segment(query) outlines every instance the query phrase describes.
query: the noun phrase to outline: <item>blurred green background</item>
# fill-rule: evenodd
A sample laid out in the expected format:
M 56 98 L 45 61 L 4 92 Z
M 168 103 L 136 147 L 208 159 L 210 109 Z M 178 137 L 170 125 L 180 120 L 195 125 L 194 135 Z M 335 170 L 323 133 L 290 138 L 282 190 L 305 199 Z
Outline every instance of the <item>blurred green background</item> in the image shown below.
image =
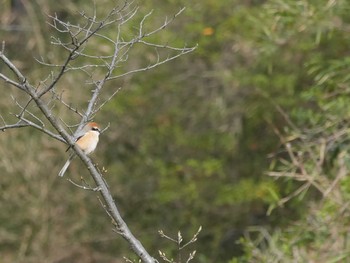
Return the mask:
M 95 116 L 95 121 L 110 127 L 101 137 L 99 146 L 93 157 L 100 167 L 106 169 L 104 174 L 123 217 L 132 231 L 151 254 L 158 257 L 158 249 L 177 260 L 177 247 L 158 235 L 158 229 L 175 238 L 179 230 L 188 241 L 199 227 L 203 227 L 197 241 L 182 253 L 183 260 L 191 250 L 198 250 L 194 262 L 345 262 L 349 254 L 347 231 L 348 227 L 348 157 L 349 81 L 350 5 L 347 1 L 249 0 L 193 1 L 153 0 L 134 4 L 140 6 L 139 12 L 127 25 L 127 35 L 137 31 L 138 21 L 152 9 L 152 15 L 147 21 L 148 28 L 159 26 L 182 7 L 187 8 L 169 27 L 152 38 L 155 42 L 198 47 L 194 52 L 156 68 L 107 83 L 104 98 L 111 94 L 109 90 L 121 87 L 121 91 Z M 126 242 L 112 231 L 112 226 L 94 193 L 82 190 L 56 176 L 66 158 L 65 146 L 34 130 L 28 129 L 8 130 L 0 134 L 0 248 L 1 262 L 126 262 L 122 257 L 134 258 Z M 0 0 L 0 40 L 6 42 L 6 54 L 26 74 L 33 85 L 38 85 L 52 69 L 35 62 L 35 58 L 43 57 L 53 63 L 64 60 L 66 53 L 50 44 L 50 38 L 58 34 L 45 22 L 55 13 L 64 20 L 78 22 L 80 11 L 92 12 L 93 1 L 42 1 Z M 66 74 L 56 87 L 74 107 L 84 110 L 90 93 L 80 72 Z M 10 96 L 25 101 L 20 92 L 1 82 L 0 113 L 8 123 L 16 121 L 12 114 L 19 112 Z M 147 63 L 154 53 L 139 46 L 122 66 L 121 73 Z M 69 176 L 78 183 L 81 176 L 92 183 L 79 160 L 69 168 Z M 304 174 L 303 181 L 282 177 L 279 181 L 267 175 L 268 171 L 299 173 Z M 98 14 L 105 14 L 119 2 L 103 0 L 96 3 Z M 69 124 L 79 119 L 57 106 L 52 109 Z M 282 198 L 294 193 L 306 180 L 310 185 L 284 203 Z M 288 140 L 292 145 L 297 161 L 282 147 Z M 108 47 L 97 41 L 93 44 L 97 52 L 108 52 Z M 1 62 L 0 72 L 10 74 Z M 325 194 L 329 188 L 332 198 Z M 105 34 L 113 35 L 112 29 Z

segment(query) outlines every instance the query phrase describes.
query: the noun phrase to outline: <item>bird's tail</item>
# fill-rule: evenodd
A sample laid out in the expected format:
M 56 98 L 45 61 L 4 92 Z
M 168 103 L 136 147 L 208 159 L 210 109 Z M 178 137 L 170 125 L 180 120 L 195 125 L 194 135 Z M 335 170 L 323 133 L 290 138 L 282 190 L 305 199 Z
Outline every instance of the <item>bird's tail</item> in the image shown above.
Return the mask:
M 70 155 L 68 159 L 60 171 L 58 175 L 61 177 L 63 177 L 70 164 L 74 157 L 74 154 Z

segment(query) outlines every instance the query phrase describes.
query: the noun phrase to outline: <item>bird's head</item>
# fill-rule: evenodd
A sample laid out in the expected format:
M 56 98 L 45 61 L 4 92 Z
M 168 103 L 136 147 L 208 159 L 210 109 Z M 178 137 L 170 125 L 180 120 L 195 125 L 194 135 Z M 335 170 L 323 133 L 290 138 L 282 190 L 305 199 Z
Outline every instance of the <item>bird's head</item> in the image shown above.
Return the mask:
M 87 132 L 90 131 L 97 131 L 99 133 L 101 132 L 99 124 L 95 122 L 90 122 L 88 123 L 87 123 L 83 129 L 84 130 Z
M 94 122 L 88 122 L 86 125 L 88 131 L 96 131 L 100 133 L 101 132 L 100 125 L 98 123 Z

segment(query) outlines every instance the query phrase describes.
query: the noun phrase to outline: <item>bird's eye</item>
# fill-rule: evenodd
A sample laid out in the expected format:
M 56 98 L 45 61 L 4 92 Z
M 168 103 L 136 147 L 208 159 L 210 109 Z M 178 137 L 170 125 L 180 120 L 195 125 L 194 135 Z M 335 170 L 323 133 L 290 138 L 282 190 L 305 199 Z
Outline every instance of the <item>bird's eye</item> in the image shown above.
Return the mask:
M 92 130 L 95 131 L 99 131 L 99 128 L 95 127 L 92 127 Z

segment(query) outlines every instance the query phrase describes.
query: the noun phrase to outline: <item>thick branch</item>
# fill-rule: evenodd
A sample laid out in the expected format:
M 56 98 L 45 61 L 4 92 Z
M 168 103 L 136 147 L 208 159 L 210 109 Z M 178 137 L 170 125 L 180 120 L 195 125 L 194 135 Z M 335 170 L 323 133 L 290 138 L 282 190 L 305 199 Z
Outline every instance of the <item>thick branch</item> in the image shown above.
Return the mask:
M 58 131 L 62 136 L 65 139 L 72 145 L 74 150 L 79 157 L 84 163 L 90 172 L 96 184 L 100 189 L 101 194 L 106 203 L 108 210 L 112 216 L 115 221 L 115 223 L 118 228 L 118 232 L 128 241 L 131 246 L 132 250 L 141 258 L 143 262 L 154 263 L 155 259 L 151 257 L 139 241 L 135 237 L 131 232 L 122 218 L 110 192 L 101 174 L 99 173 L 89 157 L 81 151 L 81 149 L 75 145 L 68 133 L 64 130 L 62 128 L 58 121 L 52 116 L 50 111 L 40 98 L 34 97 L 33 99 L 39 108 L 47 118 L 50 122 Z
M 119 233 L 128 241 L 131 246 L 132 250 L 141 258 L 143 262 L 152 263 L 157 262 L 154 258 L 149 255 L 142 245 L 135 237 L 131 232 L 126 224 L 122 218 L 117 207 L 116 206 L 112 196 L 103 178 L 94 165 L 89 157 L 84 154 L 76 145 L 73 148 L 82 161 L 83 161 L 89 170 L 96 184 L 99 188 L 107 207 L 107 210 L 113 219 Z

